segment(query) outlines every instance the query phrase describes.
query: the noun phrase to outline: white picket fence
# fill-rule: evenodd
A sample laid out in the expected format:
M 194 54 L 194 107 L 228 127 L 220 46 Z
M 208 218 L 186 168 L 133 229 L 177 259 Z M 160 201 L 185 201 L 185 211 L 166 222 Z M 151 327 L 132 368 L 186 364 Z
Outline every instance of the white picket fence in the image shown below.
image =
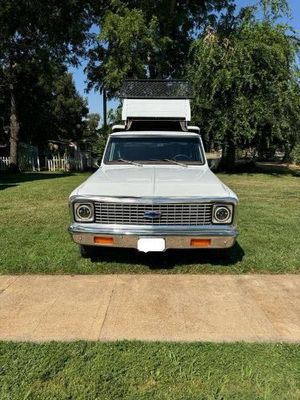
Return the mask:
M 21 170 L 38 171 L 40 171 L 40 162 L 39 157 L 31 158 L 29 157 L 25 159 L 23 157 L 20 163 L 20 166 Z M 0 170 L 6 170 L 9 168 L 10 162 L 10 157 L 0 157 Z
M 51 159 L 45 158 L 45 167 L 47 170 L 52 172 L 57 171 L 72 171 L 70 170 L 82 171 L 93 166 L 94 161 L 89 154 L 78 152 L 75 158 L 72 158 L 68 156 L 61 157 L 57 156 L 52 157 Z M 20 166 L 21 170 L 26 171 L 40 171 L 40 161 L 39 157 L 29 158 L 23 157 L 20 161 Z M 10 157 L 0 157 L 0 170 L 8 170 L 10 163 Z
M 0 157 L 0 170 L 5 170 L 9 167 L 10 161 L 10 157 Z
M 35 172 L 38 171 L 39 173 L 40 169 L 40 161 L 38 156 L 34 158 L 30 158 L 30 156 L 26 161 L 25 159 L 24 164 L 23 166 L 21 161 L 21 163 L 20 168 L 21 166 L 21 170 L 31 170 Z
M 66 171 L 70 169 L 69 168 L 68 159 L 66 158 L 53 157 L 52 159 L 47 159 L 46 157 L 46 167 L 49 171 L 53 172 L 58 170 L 62 170 Z
M 79 171 L 83 171 L 87 168 L 92 167 L 92 160 L 90 155 L 88 156 L 84 153 L 78 152 L 75 157 L 63 156 L 65 157 L 53 156 L 50 160 L 46 157 L 45 161 L 45 165 L 48 170 L 52 172 L 59 171 L 59 170 L 68 171 L 74 170 Z

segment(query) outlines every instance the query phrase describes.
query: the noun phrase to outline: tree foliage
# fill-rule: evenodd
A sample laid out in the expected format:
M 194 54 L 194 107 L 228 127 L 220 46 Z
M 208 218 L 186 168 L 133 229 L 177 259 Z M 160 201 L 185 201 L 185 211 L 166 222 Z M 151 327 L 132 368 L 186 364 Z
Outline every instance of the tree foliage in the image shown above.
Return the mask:
M 260 0 L 260 4 L 263 10 L 264 18 L 267 19 L 275 19 L 279 17 L 280 16 L 289 14 L 290 8 L 289 10 L 288 0 Z
M 88 37 L 88 30 L 92 23 L 91 2 L 83 0 L 46 0 L 39 2 L 32 0 L 2 0 L 0 4 L 0 84 L 4 91 L 9 92 L 10 116 L 10 152 L 12 163 L 16 165 L 18 161 L 17 152 L 20 129 L 20 119 L 19 114 L 23 111 L 19 110 L 18 97 L 18 91 L 23 82 L 18 79 L 26 70 L 33 71 L 47 70 L 50 63 L 54 61 L 62 63 L 66 61 L 76 63 L 77 56 L 83 54 L 84 46 Z
M 48 139 L 57 137 L 78 138 L 82 135 L 89 138 L 99 136 L 102 148 L 108 131 L 105 127 L 99 133 L 97 116 L 91 114 L 86 120 L 87 112 L 86 104 L 76 91 L 71 78 L 66 72 L 65 63 L 77 64 L 80 56 L 88 55 L 88 88 L 107 89 L 109 97 L 115 97 L 125 78 L 189 78 L 194 87 L 195 99 L 193 106 L 194 122 L 200 124 L 207 146 L 222 146 L 227 159 L 234 154 L 236 146 L 256 146 L 263 151 L 273 143 L 281 143 L 290 153 L 298 139 L 299 125 L 299 73 L 295 58 L 298 47 L 297 38 L 288 35 L 286 27 L 275 24 L 277 17 L 288 13 L 288 0 L 258 0 L 263 14 L 263 21 L 259 22 L 254 19 L 255 6 L 245 7 L 236 15 L 235 0 L 113 0 L 109 2 L 98 0 L 2 0 L 0 4 L 0 119 L 0 135 L 2 126 L 10 125 L 11 156 L 14 163 L 17 159 L 17 142 L 21 139 L 41 145 Z M 98 23 L 100 33 L 95 39 L 89 30 L 93 23 Z
M 268 21 L 259 22 L 251 20 L 241 21 L 240 25 L 228 35 L 224 36 L 216 31 L 209 31 L 193 43 L 190 56 L 191 62 L 188 68 L 188 76 L 194 87 L 195 98 L 193 102 L 193 110 L 194 122 L 201 127 L 202 134 L 208 147 L 222 146 L 228 169 L 232 166 L 235 148 L 254 145 L 262 149 L 275 142 L 283 144 L 287 142 L 294 144 L 300 128 L 300 105 L 299 72 L 295 59 L 299 44 L 296 38 L 287 34 L 286 26 L 274 25 Z
M 84 123 L 84 128 L 83 137 L 91 140 L 96 139 L 99 134 L 100 128 L 99 129 L 100 119 L 100 115 L 97 113 L 91 113 L 86 116 Z
M 60 137 L 73 139 L 74 140 L 79 138 L 84 134 L 86 122 L 82 118 L 86 118 L 88 114 L 87 104 L 77 92 L 70 73 L 65 73 L 57 79 L 52 87 L 52 93 L 51 110 L 56 128 L 56 135 Z
M 106 88 L 112 97 L 120 87 L 125 78 L 178 78 L 183 76 L 190 44 L 199 30 L 206 24 L 214 25 L 220 16 L 218 14 L 224 9 L 233 11 L 233 0 L 209 0 L 205 1 L 185 0 L 178 2 L 174 0 L 143 1 L 130 0 L 126 1 L 114 0 L 100 22 L 101 32 L 98 37 L 98 41 L 89 53 L 90 61 L 87 69 L 91 87 Z
M 18 116 L 20 124 L 19 140 L 44 147 L 48 140 L 52 139 L 67 138 L 75 140 L 81 137 L 85 129 L 85 123 L 84 119 L 88 112 L 87 104 L 77 92 L 71 75 L 66 72 L 66 68 L 60 64 L 52 63 L 48 67 L 46 72 L 40 70 L 32 65 L 28 68 L 20 69 L 15 86 L 16 96 L 16 101 L 18 105 Z M 3 107 L 0 111 L 0 116 L 3 122 L 9 120 L 9 107 Z M 10 95 L 7 89 L 2 98 L 4 105 L 9 103 Z M 7 142 L 8 137 L 3 137 L 1 142 Z M 4 136 L 3 127 L 0 126 L 0 133 Z

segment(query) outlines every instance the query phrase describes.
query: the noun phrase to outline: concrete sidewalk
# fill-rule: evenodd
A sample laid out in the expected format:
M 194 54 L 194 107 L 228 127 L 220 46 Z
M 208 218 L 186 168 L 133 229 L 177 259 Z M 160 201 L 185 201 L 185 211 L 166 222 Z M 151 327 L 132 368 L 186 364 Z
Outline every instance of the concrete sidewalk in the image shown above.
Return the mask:
M 300 342 L 300 275 L 112 275 L 78 276 L 43 276 L 0 276 L 0 340 L 37 341 L 62 340 L 115 340 L 128 339 L 170 341 L 276 341 Z

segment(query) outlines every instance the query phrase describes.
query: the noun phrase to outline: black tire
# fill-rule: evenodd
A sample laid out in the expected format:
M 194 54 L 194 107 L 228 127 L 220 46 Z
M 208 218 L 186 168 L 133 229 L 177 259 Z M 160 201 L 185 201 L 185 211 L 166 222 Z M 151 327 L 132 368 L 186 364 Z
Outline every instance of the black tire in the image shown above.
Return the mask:
M 95 250 L 93 246 L 81 245 L 79 247 L 80 254 L 82 258 L 92 258 L 95 252 Z
M 229 262 L 231 260 L 232 252 L 232 247 L 229 248 L 219 249 L 218 250 L 218 254 L 220 258 L 223 262 Z

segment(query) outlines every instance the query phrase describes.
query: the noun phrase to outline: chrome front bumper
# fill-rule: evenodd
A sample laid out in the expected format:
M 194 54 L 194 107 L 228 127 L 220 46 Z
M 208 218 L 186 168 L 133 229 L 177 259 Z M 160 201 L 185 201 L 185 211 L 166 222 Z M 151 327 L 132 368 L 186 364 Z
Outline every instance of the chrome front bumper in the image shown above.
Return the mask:
M 209 225 L 204 227 L 178 226 L 129 226 L 103 225 L 92 223 L 87 224 L 74 223 L 69 227 L 69 231 L 75 243 L 83 245 L 98 246 L 104 246 L 101 244 L 94 244 L 94 236 L 108 237 L 113 238 L 113 243 L 105 246 L 113 247 L 132 248 L 137 248 L 137 243 L 139 238 L 165 238 L 165 249 L 185 249 L 194 248 L 191 244 L 191 239 L 210 239 L 211 242 L 208 248 L 228 248 L 234 245 L 238 233 L 236 227 L 231 225 Z

